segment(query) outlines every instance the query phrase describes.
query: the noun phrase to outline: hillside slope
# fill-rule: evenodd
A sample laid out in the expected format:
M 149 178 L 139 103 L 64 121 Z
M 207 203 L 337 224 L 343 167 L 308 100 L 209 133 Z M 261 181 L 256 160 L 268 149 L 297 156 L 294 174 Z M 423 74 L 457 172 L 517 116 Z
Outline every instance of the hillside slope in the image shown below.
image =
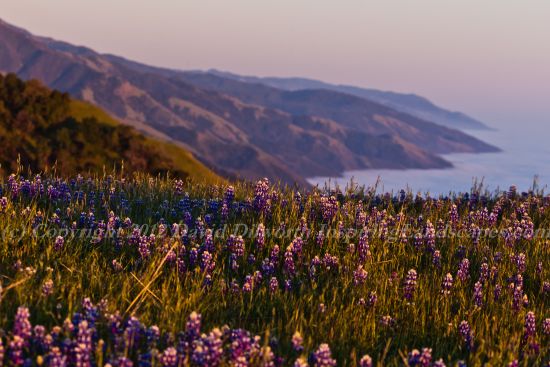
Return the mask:
M 121 121 L 157 138 L 172 141 L 189 150 L 197 157 L 218 172 L 248 179 L 267 177 L 287 183 L 307 184 L 306 178 L 313 176 L 336 176 L 346 170 L 373 168 L 447 168 L 451 164 L 438 156 L 439 152 L 486 151 L 494 148 L 464 134 L 448 129 L 443 131 L 453 139 L 438 136 L 441 131 L 423 131 L 416 126 L 418 119 L 377 104 L 376 120 L 372 119 L 374 111 L 368 111 L 367 128 L 361 127 L 361 120 L 351 124 L 335 115 L 317 114 L 318 110 L 308 109 L 291 111 L 284 106 L 260 105 L 242 100 L 234 96 L 198 87 L 183 79 L 181 73 L 166 69 L 151 67 L 112 56 L 99 54 L 90 49 L 36 36 L 5 23 L 0 23 L 0 70 L 15 72 L 25 79 L 37 78 L 54 88 L 68 92 L 81 99 L 101 107 Z M 437 149 L 421 145 L 423 141 L 439 142 Z M 395 133 L 401 130 L 411 131 L 411 137 Z M 423 134 L 422 139 L 414 140 L 416 132 Z M 378 127 L 392 125 L 392 129 Z
M 424 97 L 413 94 L 400 93 L 369 88 L 364 88 L 353 86 L 332 84 L 312 79 L 304 78 L 287 78 L 243 76 L 216 70 L 209 70 L 208 73 L 214 75 L 243 82 L 257 84 L 262 84 L 284 90 L 292 91 L 316 89 L 324 89 L 353 95 L 373 101 L 407 114 L 451 128 L 467 130 L 487 130 L 492 129 L 480 121 L 465 114 L 457 111 L 451 111 L 436 105 L 432 102 Z
M 175 176 L 210 182 L 218 182 L 223 181 L 198 161 L 188 152 L 172 144 L 145 137 L 130 127 L 120 124 L 106 113 L 96 107 L 80 101 L 72 100 L 67 94 L 49 90 L 36 81 L 23 82 L 12 73 L 5 76 L 0 75 L 0 147 L 0 170 L 7 174 L 16 171 L 19 164 L 36 172 L 55 166 L 59 174 L 73 174 L 79 172 L 101 172 L 104 168 L 108 171 L 114 168 L 120 169 L 123 163 L 125 172 L 141 171 L 156 174 L 169 172 Z

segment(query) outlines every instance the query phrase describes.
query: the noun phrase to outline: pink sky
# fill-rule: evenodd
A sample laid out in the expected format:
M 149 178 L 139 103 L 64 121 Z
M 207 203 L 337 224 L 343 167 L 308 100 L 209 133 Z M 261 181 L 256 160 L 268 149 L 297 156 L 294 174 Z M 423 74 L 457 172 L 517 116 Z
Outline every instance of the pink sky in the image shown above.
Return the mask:
M 2 19 L 41 35 L 45 35 L 155 65 L 186 69 L 202 69 L 215 68 L 243 74 L 266 76 L 297 76 L 310 77 L 332 82 L 421 94 L 444 106 L 466 112 L 494 126 L 527 118 L 538 123 L 550 122 L 550 2 L 541 0 L 465 0 L 457 1 L 423 0 L 408 1 L 398 0 L 277 0 L 199 0 L 195 1 L 173 0 L 0 0 Z

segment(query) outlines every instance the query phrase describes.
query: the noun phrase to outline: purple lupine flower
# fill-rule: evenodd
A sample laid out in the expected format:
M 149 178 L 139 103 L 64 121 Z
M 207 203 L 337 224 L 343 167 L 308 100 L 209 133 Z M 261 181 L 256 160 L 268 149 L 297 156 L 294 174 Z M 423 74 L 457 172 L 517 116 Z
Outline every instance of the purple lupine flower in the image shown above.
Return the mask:
M 293 348 L 296 352 L 300 352 L 303 351 L 303 347 L 302 342 L 303 344 L 303 338 L 300 332 L 296 331 L 293 335 L 291 341 L 292 346 Z
M 59 251 L 63 248 L 64 244 L 64 238 L 61 236 L 57 236 L 54 243 L 54 249 L 55 251 Z
M 0 197 L 0 213 L 2 213 L 6 211 L 8 203 L 8 201 L 6 197 L 2 197 L 1 199 Z
M 223 334 L 221 330 L 215 327 L 208 335 L 203 334 L 200 338 L 193 343 L 193 349 L 191 357 L 192 362 L 199 366 L 206 366 L 204 367 L 216 366 L 219 364 L 223 354 L 223 343 L 222 339 Z
M 446 366 L 443 360 L 440 357 L 440 359 L 436 361 L 433 363 L 433 367 L 446 367 Z
M 524 272 L 526 268 L 526 255 L 523 253 L 517 254 L 519 255 L 514 256 L 514 261 L 517 268 L 518 275 Z
M 427 367 L 431 366 L 432 358 L 432 348 L 423 348 L 421 353 L 419 350 L 415 349 L 410 352 L 408 356 L 408 365 L 412 367 L 412 366 Z
M 496 284 L 494 290 L 494 300 L 498 302 L 500 299 L 502 291 L 502 286 L 500 284 Z
M 489 277 L 490 273 L 489 269 L 489 265 L 487 263 L 483 263 L 480 268 L 480 274 L 479 283 L 480 281 L 483 285 L 486 282 Z
M 76 361 L 76 367 L 91 367 L 92 365 L 91 359 L 92 353 L 92 330 L 90 329 L 87 321 L 83 320 L 78 324 L 77 340 L 76 345 L 74 350 Z
M 263 223 L 259 223 L 261 224 L 258 224 L 256 235 L 256 244 L 259 250 L 263 249 L 265 245 L 265 227 Z
M 332 359 L 331 351 L 328 344 L 321 344 L 317 350 L 311 355 L 311 362 L 314 367 L 332 367 L 336 366 L 336 360 Z
M 518 311 L 521 307 L 522 301 L 523 303 L 524 297 L 523 290 L 521 286 L 516 286 L 518 287 L 514 287 L 512 303 L 512 308 L 514 311 Z
M 176 194 L 181 195 L 183 193 L 183 189 L 184 183 L 182 180 L 176 180 L 174 183 L 174 190 Z
M 204 251 L 201 256 L 201 260 L 200 265 L 201 270 L 207 273 L 211 273 L 214 269 L 215 267 L 215 263 L 212 256 L 208 251 Z
M 299 257 L 302 255 L 303 245 L 303 239 L 300 237 L 296 237 L 291 243 L 289 247 L 295 256 Z M 287 250 L 288 252 L 288 247 Z
M 372 367 L 373 365 L 372 358 L 367 354 L 360 359 L 359 363 L 359 367 Z
M 151 252 L 150 247 L 149 241 L 149 237 L 145 236 L 140 236 L 140 237 L 138 245 L 138 250 L 140 254 L 142 259 L 145 259 L 149 257 Z
M 426 224 L 425 233 L 424 239 L 425 239 L 426 248 L 429 252 L 433 253 L 435 250 L 435 245 L 436 233 L 433 224 L 428 220 Z
M 188 318 L 187 322 L 186 323 L 186 328 L 185 333 L 187 337 L 187 339 L 191 341 L 196 339 L 200 336 L 201 320 L 202 318 L 200 314 L 194 311 L 193 311 Z
M 462 260 L 459 266 L 459 268 L 457 272 L 457 277 L 459 280 L 464 281 L 468 279 L 469 275 L 469 260 L 466 258 Z
M 242 289 L 243 293 L 250 293 L 254 287 L 253 281 L 253 277 L 250 275 L 246 275 Z
M 46 357 L 46 360 L 47 366 L 52 367 L 65 367 L 67 358 L 65 355 L 63 355 L 59 347 L 52 347 Z
M 265 178 L 256 182 L 254 193 L 254 207 L 258 212 L 266 214 L 270 211 L 270 199 L 268 191 L 269 191 L 269 179 Z
M 414 237 L 414 247 L 418 250 L 419 250 L 423 247 L 424 243 L 424 238 L 421 233 L 416 233 Z
M 353 279 L 354 285 L 358 285 L 363 284 L 366 280 L 368 275 L 367 271 L 363 268 L 363 265 L 358 265 L 357 269 L 353 272 L 353 276 L 354 280 Z
M 441 289 L 441 293 L 446 296 L 450 294 L 453 286 L 453 278 L 451 274 L 452 273 L 447 273 L 445 277 L 442 282 Z
M 279 289 L 279 284 L 278 279 L 274 276 L 270 279 L 269 286 L 271 293 L 274 293 L 278 291 Z
M 292 276 L 294 276 L 296 271 L 295 266 L 292 248 L 292 245 L 289 245 L 286 250 L 284 256 L 284 269 L 287 275 Z
M 294 362 L 293 367 L 307 367 L 309 366 L 307 362 L 302 358 L 299 358 Z
M 543 332 L 543 334 L 548 335 L 546 336 L 550 335 L 550 318 L 546 318 L 543 322 L 543 328 L 542 326 Z
M 32 331 L 32 326 L 29 320 L 30 314 L 28 308 L 24 307 L 19 307 L 16 314 L 13 329 L 13 334 L 20 337 L 23 341 L 27 342 L 31 335 Z
M 465 343 L 468 350 L 470 350 L 473 346 L 473 342 L 474 336 L 471 330 L 469 323 L 465 320 L 462 320 L 459 326 L 459 332 L 463 339 L 464 343 Z
M 410 269 L 407 274 L 404 284 L 403 289 L 405 299 L 410 300 L 413 298 L 416 287 L 417 281 L 417 273 L 415 269 Z
M 11 365 L 16 366 L 22 366 L 24 363 L 23 350 L 25 343 L 24 339 L 19 336 L 20 335 L 15 334 L 11 340 L 8 345 L 8 354 Z
M 319 248 L 323 247 L 323 244 L 325 240 L 325 234 L 323 230 L 320 230 L 317 234 L 316 239 L 316 243 Z
M 161 354 L 160 359 L 160 363 L 165 367 L 176 367 L 178 362 L 177 350 L 173 347 L 169 347 Z
M 117 367 L 133 367 L 133 363 L 129 358 L 125 357 L 119 357 L 117 363 Z
M 54 284 L 52 279 L 48 279 L 43 283 L 42 290 L 42 294 L 46 297 L 52 294 L 53 292 L 53 290 Z
M 483 290 L 482 283 L 478 281 L 478 282 L 475 283 L 474 288 L 474 303 L 477 307 L 481 307 L 483 303 Z
M 524 327 L 525 325 L 525 331 L 524 336 L 527 340 L 530 336 L 534 336 L 536 332 L 536 323 L 535 316 L 534 312 L 530 311 L 526 314 L 525 318 L 525 322 Z
M 368 259 L 370 255 L 369 244 L 369 239 L 366 227 L 361 231 L 361 235 L 359 238 L 359 242 L 357 242 L 357 253 L 359 256 L 359 260 L 362 264 L 363 263 Z
M 437 267 L 441 267 L 441 254 L 440 250 L 436 250 L 433 252 L 432 259 L 432 264 Z

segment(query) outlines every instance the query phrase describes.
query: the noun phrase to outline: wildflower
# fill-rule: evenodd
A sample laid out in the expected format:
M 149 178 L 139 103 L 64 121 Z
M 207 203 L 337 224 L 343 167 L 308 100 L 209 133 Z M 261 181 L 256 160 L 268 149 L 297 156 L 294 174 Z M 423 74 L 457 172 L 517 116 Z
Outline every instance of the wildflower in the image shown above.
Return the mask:
M 321 344 L 317 350 L 311 355 L 311 362 L 314 367 L 332 367 L 336 366 L 336 361 L 332 358 L 330 348 L 328 344 Z
M 373 365 L 372 358 L 367 354 L 360 359 L 359 363 L 359 367 L 372 367 Z
M 218 365 L 222 357 L 223 352 L 222 343 L 223 345 L 222 339 L 223 332 L 218 328 L 214 328 L 208 335 L 204 334 L 197 341 L 193 343 L 193 351 L 190 359 L 196 364 L 200 366 L 214 366 Z
M 361 231 L 361 235 L 358 242 L 357 247 L 358 254 L 360 262 L 363 263 L 370 257 L 370 253 L 368 240 L 368 236 L 367 232 L 366 227 Z
M 308 364 L 303 358 L 299 358 L 294 362 L 293 367 L 308 367 Z
M 54 285 L 53 280 L 49 279 L 45 281 L 42 287 L 42 294 L 47 297 L 53 293 L 53 287 Z
M 177 350 L 173 347 L 168 347 L 162 354 L 160 357 L 160 363 L 165 367 L 176 367 L 178 358 L 177 355 Z
M 436 250 L 433 252 L 432 259 L 432 264 L 437 267 L 441 267 L 441 255 L 440 250 Z
M 415 349 L 409 353 L 408 358 L 408 364 L 412 367 L 412 366 L 427 367 L 431 366 L 432 358 L 432 349 L 430 348 L 423 348 L 421 352 L 416 349 Z
M 19 335 L 14 335 L 12 339 L 8 344 L 9 354 L 8 352 L 9 359 L 12 365 L 17 366 L 22 366 L 24 362 L 23 355 L 23 350 L 25 342 Z
M 276 277 L 273 277 L 270 279 L 269 286 L 271 293 L 276 293 L 279 288 L 279 283 Z
M 374 307 L 377 301 L 377 295 L 376 291 L 371 291 L 369 294 L 368 301 L 367 303 L 368 307 Z
M 489 277 L 489 266 L 487 263 L 483 263 L 480 268 L 480 275 L 479 282 L 481 282 L 483 284 Z
M 263 249 L 263 248 L 265 245 L 265 227 L 261 222 L 258 226 L 256 236 L 256 243 L 259 250 Z
M 457 278 L 461 280 L 461 281 L 465 281 L 469 276 L 469 260 L 467 259 L 463 259 L 460 264 L 457 273 Z
M 453 286 L 453 278 L 451 274 L 449 273 L 448 272 L 442 282 L 441 289 L 441 293 L 446 296 L 450 294 Z
M 300 333 L 301 332 L 296 331 L 293 335 L 291 341 L 293 349 L 297 352 L 301 352 L 303 349 L 303 344 L 302 346 L 303 340 L 303 339 Z
M 512 308 L 515 312 L 519 310 L 524 299 L 524 297 L 523 290 L 521 286 L 517 286 L 519 287 L 514 287 L 512 303 Z
M 544 335 L 550 335 L 550 318 L 546 318 L 543 323 L 543 327 L 542 327 Z
M 19 307 L 16 314 L 13 329 L 13 334 L 20 337 L 23 341 L 27 341 L 31 336 L 32 328 L 30 321 L 29 322 L 30 314 L 28 308 L 24 307 Z
M 46 362 L 48 366 L 53 367 L 65 367 L 66 365 L 66 359 L 67 359 L 65 355 L 63 355 L 59 347 L 52 347 L 47 356 L 46 357 Z
M 534 336 L 536 332 L 536 327 L 535 314 L 531 311 L 530 311 L 526 314 L 525 319 L 525 331 L 524 336 L 527 340 L 530 336 Z
M 1 199 L 0 197 L 0 213 L 2 213 L 6 211 L 8 203 L 8 201 L 6 197 L 2 197 Z
M 404 284 L 403 290 L 405 299 L 410 300 L 412 299 L 415 291 L 417 280 L 417 274 L 416 270 L 412 269 L 410 269 L 407 274 Z
M 364 270 L 362 265 L 359 265 L 357 269 L 353 272 L 353 276 L 354 280 L 353 279 L 354 285 L 358 285 L 362 284 L 366 281 L 368 274 L 366 270 L 365 269 Z
M 474 288 L 474 303 L 477 307 L 481 307 L 483 303 L 482 285 L 479 281 L 475 283 Z
M 463 339 L 467 349 L 470 350 L 473 346 L 473 340 L 474 336 L 471 330 L 470 326 L 467 321 L 464 320 L 460 322 L 459 328 L 459 332 Z
M 517 268 L 518 275 L 524 272 L 526 268 L 526 255 L 523 253 L 521 253 L 514 256 L 514 261 Z
M 55 251 L 59 251 L 63 248 L 64 244 L 64 238 L 61 236 L 57 236 L 55 241 L 54 244 L 54 249 Z

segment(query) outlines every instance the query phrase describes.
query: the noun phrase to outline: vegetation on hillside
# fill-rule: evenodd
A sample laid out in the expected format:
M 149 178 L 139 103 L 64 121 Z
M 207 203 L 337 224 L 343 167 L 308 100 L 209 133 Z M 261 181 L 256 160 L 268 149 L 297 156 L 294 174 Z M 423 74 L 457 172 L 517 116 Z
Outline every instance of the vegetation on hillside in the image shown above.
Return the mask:
M 35 172 L 54 167 L 59 174 L 74 174 L 78 172 L 100 172 L 104 170 L 123 169 L 127 172 L 141 171 L 156 174 L 169 172 L 173 175 L 182 178 L 190 177 L 211 181 L 219 180 L 215 174 L 201 164 L 188 152 L 171 144 L 146 137 L 130 127 L 120 124 L 98 108 L 80 101 L 72 100 L 68 94 L 50 90 L 33 80 L 24 82 L 12 74 L 0 77 L 0 165 L 0 169 L 5 173 L 15 172 L 20 165 Z
M 547 230 L 550 224 L 550 197 L 540 192 L 518 193 L 515 189 L 491 195 L 475 190 L 470 194 L 433 198 L 404 193 L 377 195 L 374 190 L 318 191 L 301 192 L 276 189 L 263 180 L 254 185 L 210 186 L 148 177 L 132 178 L 115 175 L 101 179 L 83 176 L 69 178 L 12 176 L 0 184 L 0 283 L 0 329 L 0 359 L 8 366 L 36 365 L 119 366 L 275 366 L 320 367 L 347 366 L 547 366 L 549 361 L 550 329 L 550 256 Z

